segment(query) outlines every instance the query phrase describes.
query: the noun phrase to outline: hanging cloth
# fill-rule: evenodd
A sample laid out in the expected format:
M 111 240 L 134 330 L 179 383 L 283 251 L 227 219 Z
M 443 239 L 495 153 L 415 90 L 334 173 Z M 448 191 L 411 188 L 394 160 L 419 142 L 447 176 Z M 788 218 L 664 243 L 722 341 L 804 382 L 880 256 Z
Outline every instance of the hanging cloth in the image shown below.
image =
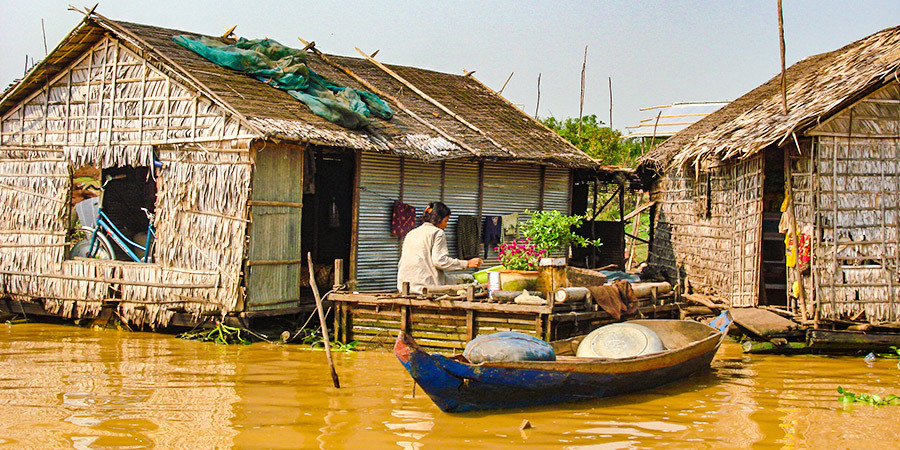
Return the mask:
M 393 201 L 391 225 L 391 235 L 402 238 L 404 236 L 415 227 L 416 217 L 416 211 L 415 207 L 402 202 L 398 200 Z
M 508 242 L 515 239 L 517 235 L 518 227 L 518 213 L 513 213 L 506 215 L 502 216 L 502 236 L 504 242 Z
M 482 232 L 484 247 L 484 256 L 487 257 L 489 249 L 493 248 L 497 244 L 499 244 L 502 232 L 501 216 L 485 216 L 483 224 L 483 234 Z
M 479 230 L 479 217 L 470 215 L 462 215 L 458 217 L 457 228 L 457 251 L 460 259 L 470 259 L 476 257 L 478 253 L 478 247 L 480 235 Z

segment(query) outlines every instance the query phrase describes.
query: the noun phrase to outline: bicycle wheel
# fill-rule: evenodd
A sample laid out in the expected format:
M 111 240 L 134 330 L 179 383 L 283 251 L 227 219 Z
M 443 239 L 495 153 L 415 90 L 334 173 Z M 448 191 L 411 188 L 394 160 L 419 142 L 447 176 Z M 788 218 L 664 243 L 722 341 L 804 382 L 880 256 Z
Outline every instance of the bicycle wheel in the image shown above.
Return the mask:
M 91 237 L 94 231 L 92 228 L 84 227 L 81 229 L 85 231 L 87 244 L 85 246 L 85 257 L 107 260 L 112 260 L 116 258 L 116 255 L 110 242 L 103 234 L 98 233 L 94 244 L 94 248 L 90 248 L 90 243 Z

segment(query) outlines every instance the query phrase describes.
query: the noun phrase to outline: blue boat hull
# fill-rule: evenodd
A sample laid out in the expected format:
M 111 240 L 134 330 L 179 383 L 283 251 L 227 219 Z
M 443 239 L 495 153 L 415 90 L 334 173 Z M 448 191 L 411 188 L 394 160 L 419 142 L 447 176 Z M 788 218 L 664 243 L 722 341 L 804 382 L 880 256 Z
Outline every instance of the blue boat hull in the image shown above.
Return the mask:
M 669 340 L 669 350 L 655 354 L 618 360 L 591 358 L 560 357 L 557 361 L 501 362 L 470 364 L 438 354 L 430 354 L 421 349 L 410 335 L 401 333 L 396 342 L 394 352 L 410 374 L 440 409 L 446 412 L 460 412 L 514 408 L 588 400 L 649 389 L 680 379 L 709 366 L 726 333 L 701 324 L 688 321 L 634 321 L 646 325 L 651 324 Z

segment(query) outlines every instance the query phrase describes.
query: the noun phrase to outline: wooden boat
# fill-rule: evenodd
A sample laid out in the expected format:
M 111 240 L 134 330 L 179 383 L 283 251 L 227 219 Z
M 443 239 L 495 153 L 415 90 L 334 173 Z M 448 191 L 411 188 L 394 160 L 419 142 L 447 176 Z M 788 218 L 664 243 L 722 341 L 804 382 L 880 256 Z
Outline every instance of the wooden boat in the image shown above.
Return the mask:
M 583 336 L 553 343 L 557 356 L 557 361 L 533 361 L 468 363 L 461 355 L 451 357 L 428 353 L 419 347 L 410 335 L 400 332 L 394 348 L 394 353 L 419 385 L 443 412 L 459 412 L 513 408 L 588 400 L 648 389 L 683 378 L 708 367 L 727 333 L 730 317 L 726 311 L 710 325 L 688 320 L 636 320 L 627 322 L 645 326 L 657 333 L 667 350 L 647 355 L 618 359 L 573 357 Z

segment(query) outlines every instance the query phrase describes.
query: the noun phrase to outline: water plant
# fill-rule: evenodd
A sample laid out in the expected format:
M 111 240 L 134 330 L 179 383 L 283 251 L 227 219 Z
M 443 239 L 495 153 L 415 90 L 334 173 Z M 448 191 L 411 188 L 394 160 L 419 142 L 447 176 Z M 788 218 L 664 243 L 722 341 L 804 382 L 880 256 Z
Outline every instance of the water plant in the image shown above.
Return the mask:
M 228 326 L 221 322 L 219 322 L 212 328 L 200 331 L 193 331 L 180 334 L 175 337 L 188 340 L 197 340 L 203 342 L 214 342 L 221 345 L 233 344 L 248 345 L 253 342 L 241 336 L 242 330 L 247 334 L 253 334 L 248 331 L 241 328 Z
M 303 329 L 306 334 L 302 339 L 303 344 L 309 345 L 314 350 L 324 350 L 324 342 L 319 330 Z M 345 344 L 338 341 L 330 341 L 332 352 L 354 352 L 358 344 L 358 339 Z
M 900 399 L 897 395 L 891 394 L 883 398 L 876 394 L 864 394 L 866 393 L 856 394 L 848 391 L 839 386 L 838 385 L 837 392 L 841 394 L 840 401 L 843 403 L 857 403 L 855 402 L 866 403 L 875 406 L 900 405 Z

